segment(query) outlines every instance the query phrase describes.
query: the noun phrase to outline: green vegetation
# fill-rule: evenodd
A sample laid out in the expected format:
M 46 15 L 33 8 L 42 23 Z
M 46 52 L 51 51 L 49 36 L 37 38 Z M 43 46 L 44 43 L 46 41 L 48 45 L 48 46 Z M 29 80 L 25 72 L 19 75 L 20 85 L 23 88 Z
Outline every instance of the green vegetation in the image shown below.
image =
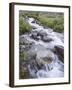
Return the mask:
M 38 20 L 44 25 L 48 27 L 53 29 L 54 31 L 59 32 L 63 32 L 64 30 L 64 20 L 63 15 L 59 14 L 61 15 L 57 14 L 55 14 L 55 16 L 52 12 L 51 14 L 52 14 L 54 15 L 49 16 L 45 15 L 39 15 L 39 16 Z
M 27 68 L 25 67 L 21 68 L 20 69 L 20 78 L 23 79 L 29 78 L 29 73 Z
M 27 11 L 29 12 L 24 11 L 20 11 L 19 16 L 22 17 L 26 18 L 27 17 L 31 17 L 37 19 L 38 19 L 39 13 L 40 12 L 33 12 Z
M 28 60 L 28 56 L 27 52 L 24 52 L 20 53 L 20 60 Z
M 20 69 L 20 73 L 19 71 L 20 75 L 19 77 L 21 78 L 19 79 L 25 79 L 29 77 L 29 73 L 27 67 L 22 67 L 21 65 Z M 28 60 L 28 56 L 27 52 L 20 52 L 20 59 L 21 61 L 19 62 L 23 62 L 27 60 Z
M 26 22 L 25 19 L 24 20 L 21 16 L 19 19 L 19 25 L 20 35 L 25 33 L 26 32 L 30 32 L 32 29 L 33 28 L 29 25 L 30 24 Z
M 54 31 L 59 32 L 63 32 L 64 30 L 64 14 L 62 13 L 48 12 L 33 12 L 27 11 L 29 12 L 25 11 L 20 11 L 20 17 L 24 17 L 24 18 L 28 17 L 32 17 L 39 21 L 41 24 L 45 26 L 53 29 Z M 27 29 L 30 30 L 32 29 L 28 29 L 31 27 L 27 26 L 29 24 L 25 24 L 25 25 L 24 29 L 27 30 Z M 22 26 L 23 26 L 23 25 L 22 24 Z M 22 27 L 21 26 L 21 28 L 22 28 Z

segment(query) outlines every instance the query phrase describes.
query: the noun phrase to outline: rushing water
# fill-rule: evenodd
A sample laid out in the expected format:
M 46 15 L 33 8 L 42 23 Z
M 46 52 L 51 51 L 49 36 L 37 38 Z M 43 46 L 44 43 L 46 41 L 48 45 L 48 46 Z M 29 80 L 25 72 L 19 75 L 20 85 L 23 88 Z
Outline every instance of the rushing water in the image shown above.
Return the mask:
M 49 54 L 50 51 L 51 55 L 51 56 L 53 60 L 51 63 L 45 63 L 43 67 L 39 69 L 38 68 L 36 65 L 32 67 L 35 67 L 33 68 L 32 69 L 30 65 L 28 65 L 28 69 L 31 76 L 33 77 L 42 78 L 46 78 L 47 77 L 48 78 L 53 77 L 51 78 L 56 77 L 63 77 L 64 75 L 64 63 L 59 60 L 58 56 L 51 51 L 52 48 L 53 50 L 54 46 L 60 46 L 64 47 L 64 37 L 63 33 L 54 32 L 52 29 L 48 28 L 44 28 L 44 27 L 40 25 L 35 22 L 32 22 L 36 20 L 33 18 L 28 18 L 27 21 L 30 25 L 34 27 L 34 28 L 31 33 L 22 35 L 24 37 L 28 40 L 34 42 L 35 44 L 34 43 L 35 47 L 37 45 L 41 45 L 45 47 L 47 49 L 43 51 L 43 50 L 38 51 L 37 56 L 38 58 L 42 56 L 43 57 L 44 57 Z M 32 33 L 35 32 L 41 32 L 41 31 L 45 33 L 46 33 L 48 38 L 52 39 L 52 41 L 48 42 L 44 42 L 41 38 L 40 40 L 40 36 L 38 36 L 38 40 L 37 40 L 33 38 L 31 38 Z M 35 51 L 37 51 L 36 48 L 35 49 L 34 47 Z M 48 48 L 48 53 L 47 51 Z

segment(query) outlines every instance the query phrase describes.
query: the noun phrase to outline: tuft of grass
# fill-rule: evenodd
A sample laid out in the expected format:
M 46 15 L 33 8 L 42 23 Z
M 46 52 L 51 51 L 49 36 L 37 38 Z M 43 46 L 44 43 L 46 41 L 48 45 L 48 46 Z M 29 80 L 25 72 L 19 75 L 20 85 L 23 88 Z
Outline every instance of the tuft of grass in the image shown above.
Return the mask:
M 24 18 L 20 17 L 19 20 L 19 25 L 20 35 L 25 33 L 26 32 L 30 32 L 32 30 L 32 26 L 28 25 L 30 24 L 26 22 Z

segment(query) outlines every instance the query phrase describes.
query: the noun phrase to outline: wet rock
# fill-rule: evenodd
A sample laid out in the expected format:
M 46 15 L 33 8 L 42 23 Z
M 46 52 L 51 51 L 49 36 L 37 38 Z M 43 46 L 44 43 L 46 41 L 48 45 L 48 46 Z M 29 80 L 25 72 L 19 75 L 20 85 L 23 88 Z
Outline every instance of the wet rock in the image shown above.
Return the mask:
M 36 44 L 32 45 L 32 46 L 29 51 L 31 53 L 36 53 L 40 51 L 41 49 L 43 51 L 47 49 L 42 45 L 41 44 L 35 45 Z
M 34 19 L 31 23 L 41 24 L 40 23 L 39 21 Z
M 45 67 L 45 71 L 49 72 L 50 71 L 54 68 L 54 61 L 52 61 L 52 62 L 44 65 Z
M 36 20 L 34 20 L 30 23 L 36 23 Z
M 28 52 L 28 60 L 35 60 L 36 58 L 36 53 L 34 53 Z
M 36 24 L 42 25 L 41 24 L 38 20 L 37 21 L 36 19 Z
M 19 40 L 19 44 L 21 45 L 25 45 L 25 49 L 26 49 L 30 48 L 32 44 L 33 44 L 35 43 L 28 39 L 28 36 L 27 36 L 21 36 Z
M 37 32 L 32 32 L 31 37 L 32 38 L 36 40 L 39 40 L 41 38 L 39 37 Z
M 36 27 L 32 26 L 32 29 L 38 29 Z
M 43 65 L 52 63 L 52 62 L 54 59 L 55 58 L 53 53 L 49 50 L 42 50 L 44 51 L 41 50 L 37 52 L 36 60 L 38 64 L 39 65 L 43 64 Z
M 44 36 L 43 38 L 42 36 L 42 40 L 45 42 L 49 42 L 54 41 L 52 39 L 47 36 Z
M 41 37 L 38 31 L 32 31 L 31 36 L 29 36 L 36 40 L 41 40 Z
M 22 52 L 24 51 L 26 47 L 24 46 L 26 45 L 19 45 L 19 51 Z
M 30 63 L 31 64 L 32 64 L 31 62 L 35 61 L 36 64 L 34 64 L 35 65 L 39 68 L 38 69 L 44 68 L 44 67 L 43 63 L 39 63 L 38 60 L 40 58 L 37 57 L 40 51 L 42 52 L 46 50 L 47 52 L 46 48 L 41 45 L 35 45 L 33 46 L 32 46 L 30 50 L 28 52 L 30 59 L 29 57 Z M 46 61 L 46 57 L 44 57 L 44 58 L 40 55 L 42 58 L 43 59 Z M 49 62 L 50 62 L 50 61 L 49 60 Z M 31 65 L 31 66 L 32 66 L 32 65 Z
M 58 55 L 60 61 L 61 60 L 63 63 L 64 61 L 64 47 L 60 46 L 56 46 L 53 48 L 55 48 L 54 52 Z
M 45 36 L 47 36 L 47 33 L 45 31 L 41 30 L 42 31 L 38 32 L 38 35 L 42 37 Z
M 21 52 L 28 51 L 31 47 L 33 45 L 19 45 L 19 52 Z

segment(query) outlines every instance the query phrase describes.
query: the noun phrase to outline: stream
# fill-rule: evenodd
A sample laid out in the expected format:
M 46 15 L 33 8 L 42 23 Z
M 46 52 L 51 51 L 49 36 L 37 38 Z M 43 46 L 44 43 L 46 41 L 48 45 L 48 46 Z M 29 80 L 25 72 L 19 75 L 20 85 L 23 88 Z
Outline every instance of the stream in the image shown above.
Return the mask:
M 20 66 L 27 69 L 28 71 L 29 76 L 27 77 L 32 78 L 51 78 L 60 77 L 64 77 L 64 33 L 62 33 L 54 32 L 53 29 L 45 27 L 39 24 L 40 23 L 33 18 L 28 18 L 26 21 L 33 27 L 32 31 L 29 33 L 25 33 L 24 35 L 20 35 L 20 42 L 24 44 L 21 44 L 20 47 L 20 52 L 26 52 L 27 54 L 27 60 L 23 60 L 20 62 Z

